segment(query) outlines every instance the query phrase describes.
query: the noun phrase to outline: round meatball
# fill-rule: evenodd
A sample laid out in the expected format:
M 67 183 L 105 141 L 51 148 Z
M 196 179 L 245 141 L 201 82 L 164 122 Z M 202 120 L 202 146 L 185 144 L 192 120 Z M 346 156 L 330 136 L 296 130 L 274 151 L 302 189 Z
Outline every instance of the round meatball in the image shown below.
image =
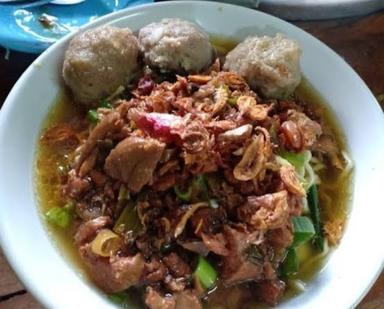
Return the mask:
M 66 52 L 63 67 L 63 75 L 65 82 L 71 89 L 76 100 L 81 103 L 90 106 L 95 105 L 97 101 L 110 95 L 121 85 L 125 85 L 129 83 L 138 67 L 138 57 L 139 51 L 138 40 L 129 29 L 125 29 L 108 26 L 104 26 L 88 30 L 75 36 L 70 43 L 69 47 Z
M 264 36 L 260 37 L 255 36 L 249 37 L 239 44 L 231 51 L 227 54 L 224 65 L 224 69 L 238 73 L 247 80 L 252 89 L 261 93 L 264 97 L 280 99 L 286 97 L 292 93 L 301 81 L 300 60 L 301 51 L 297 43 L 288 39 L 281 34 L 277 34 L 273 37 Z
M 175 18 L 167 18 L 158 22 L 152 23 L 142 28 L 139 33 L 138 37 L 141 51 L 144 55 L 144 60 L 149 66 L 165 71 L 171 71 L 179 73 L 195 73 L 200 71 L 211 64 L 214 53 L 207 34 L 197 27 L 198 26 L 188 21 Z

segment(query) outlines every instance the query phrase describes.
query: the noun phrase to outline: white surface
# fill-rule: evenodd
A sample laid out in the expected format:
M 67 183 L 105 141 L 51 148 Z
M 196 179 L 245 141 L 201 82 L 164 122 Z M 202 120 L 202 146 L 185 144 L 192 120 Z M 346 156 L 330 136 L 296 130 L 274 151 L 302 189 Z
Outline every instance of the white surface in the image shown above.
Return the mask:
M 236 37 L 240 39 L 252 33 L 271 35 L 279 31 L 298 41 L 303 50 L 302 69 L 307 78 L 330 104 L 347 136 L 350 152 L 356 164 L 352 211 L 345 235 L 340 246 L 332 256 L 326 268 L 309 284 L 307 292 L 280 305 L 281 308 L 348 308 L 360 300 L 380 271 L 384 256 L 384 247 L 382 243 L 384 210 L 381 191 L 384 180 L 384 117 L 375 99 L 363 82 L 341 58 L 323 44 L 303 31 L 279 19 L 249 9 L 216 3 L 167 2 L 121 11 L 105 17 L 92 24 L 87 28 L 110 22 L 120 26 L 128 26 L 135 30 L 153 21 L 166 17 L 180 17 L 193 20 L 210 33 Z M 39 218 L 33 184 L 34 150 L 42 121 L 58 93 L 61 81 L 60 75 L 63 53 L 69 41 L 69 36 L 45 51 L 28 69 L 18 81 L 9 95 L 0 113 L 0 240 L 5 254 L 22 281 L 38 300 L 48 308 L 109 308 L 113 306 L 77 275 L 62 257 L 50 240 Z

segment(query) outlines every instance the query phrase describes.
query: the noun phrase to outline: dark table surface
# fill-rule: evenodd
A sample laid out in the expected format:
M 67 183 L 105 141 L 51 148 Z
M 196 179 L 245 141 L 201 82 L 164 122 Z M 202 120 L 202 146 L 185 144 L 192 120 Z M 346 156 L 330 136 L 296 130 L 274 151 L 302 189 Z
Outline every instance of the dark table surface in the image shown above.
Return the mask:
M 339 53 L 360 75 L 374 94 L 378 96 L 384 93 L 384 11 L 372 15 L 354 18 L 325 21 L 299 22 L 294 23 L 298 26 L 311 33 Z M 35 299 L 24 288 L 11 269 L 0 251 L 0 309 L 13 309 L 42 308 Z M 0 106 L 1 106 L 15 82 L 37 56 L 33 55 L 15 52 L 11 52 L 7 61 L 6 56 L 6 51 L 0 47 Z M 384 308 L 384 274 L 383 272 L 367 295 L 357 308 L 361 309 L 377 309 Z M 384 109 L 384 99 L 380 104 Z

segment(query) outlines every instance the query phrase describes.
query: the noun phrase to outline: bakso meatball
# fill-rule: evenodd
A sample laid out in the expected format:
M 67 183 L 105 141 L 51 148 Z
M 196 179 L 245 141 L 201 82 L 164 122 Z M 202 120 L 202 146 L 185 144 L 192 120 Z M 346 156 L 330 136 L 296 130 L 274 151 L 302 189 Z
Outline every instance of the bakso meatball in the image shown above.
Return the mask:
M 137 39 L 128 28 L 123 29 L 109 26 L 103 26 L 83 32 L 73 38 L 66 52 L 63 67 L 63 75 L 65 82 L 71 89 L 76 100 L 82 104 L 90 106 L 94 105 L 101 99 L 106 97 L 114 92 L 120 85 L 124 86 L 129 83 L 138 67 L 138 59 L 139 49 Z
M 214 53 L 208 35 L 191 22 L 175 18 L 168 18 L 157 22 L 149 24 L 141 29 L 138 36 L 141 51 L 144 55 L 144 60 L 149 66 L 165 71 L 171 71 L 179 73 L 187 73 L 198 72 L 209 65 L 212 62 Z
M 260 37 L 255 36 L 249 37 L 239 44 L 231 51 L 227 54 L 224 65 L 225 70 L 233 71 L 243 76 L 254 90 L 259 92 L 264 96 L 268 98 L 283 98 L 291 94 L 301 81 L 300 62 L 301 51 L 297 43 L 285 37 L 281 34 L 277 34 L 273 37 L 264 36 Z

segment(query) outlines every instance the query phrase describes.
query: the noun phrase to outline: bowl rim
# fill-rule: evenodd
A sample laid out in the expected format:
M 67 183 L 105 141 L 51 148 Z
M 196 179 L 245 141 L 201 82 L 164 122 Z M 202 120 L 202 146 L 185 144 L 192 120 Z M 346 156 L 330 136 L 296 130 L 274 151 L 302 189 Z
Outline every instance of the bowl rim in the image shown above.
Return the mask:
M 136 7 L 126 9 L 103 16 L 83 26 L 62 38 L 45 51 L 28 67 L 15 84 L 4 102 L 0 112 L 0 131 L 7 130 L 4 126 L 5 120 L 9 113 L 10 107 L 15 97 L 19 90 L 32 73 L 32 69 L 35 64 L 42 63 L 47 56 L 55 52 L 57 47 L 64 42 L 67 42 L 78 33 L 87 29 L 117 20 L 128 15 L 132 14 L 155 7 L 177 7 L 181 8 L 186 4 L 217 8 L 220 7 L 229 9 L 234 8 L 245 12 L 250 10 L 249 8 L 241 7 L 231 4 L 208 1 L 171 1 L 169 2 L 162 2 L 140 5 Z M 27 288 L 36 298 L 40 303 L 49 308 L 53 303 L 49 296 L 44 293 L 38 286 L 33 284 L 33 279 L 28 272 L 23 268 L 22 261 L 17 257 L 15 245 L 9 243 L 3 229 L 0 216 L 0 242 L 3 252 L 12 268 L 23 283 Z M 315 40 L 326 52 L 340 61 L 347 67 L 354 78 L 358 80 L 362 87 L 369 91 L 371 97 L 370 104 L 374 102 L 373 108 L 379 113 L 384 125 L 384 115 L 379 104 L 370 91 L 366 84 L 360 77 L 346 62 L 346 61 L 330 48 L 319 40 L 300 28 L 276 17 L 259 11 L 253 11 L 257 14 L 263 15 L 271 20 L 274 20 L 287 26 L 293 28 L 307 39 Z M 384 266 L 384 256 L 381 257 L 382 262 L 381 265 L 376 271 L 371 273 L 371 277 L 370 283 L 361 288 L 359 295 L 350 305 L 352 307 L 356 306 L 362 299 L 372 286 L 380 274 Z

